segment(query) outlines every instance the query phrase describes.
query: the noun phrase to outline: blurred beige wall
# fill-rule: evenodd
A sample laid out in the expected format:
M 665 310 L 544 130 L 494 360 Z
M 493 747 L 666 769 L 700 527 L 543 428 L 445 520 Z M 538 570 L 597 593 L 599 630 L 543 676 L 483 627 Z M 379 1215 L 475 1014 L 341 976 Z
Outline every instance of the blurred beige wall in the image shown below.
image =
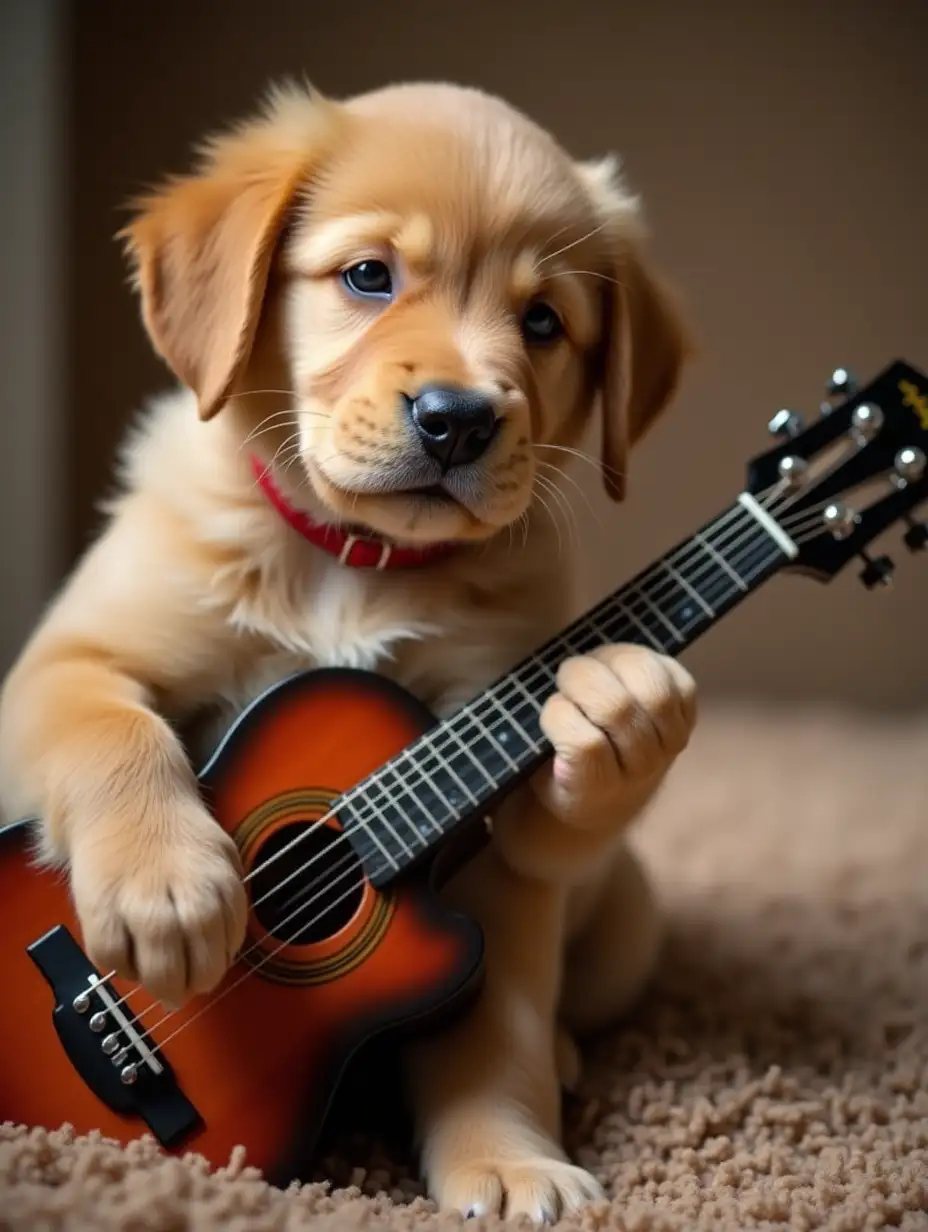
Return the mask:
M 631 476 L 631 498 L 621 511 L 607 505 L 592 467 L 576 471 L 588 488 L 593 513 L 578 499 L 587 597 L 602 594 L 729 502 L 741 485 L 746 457 L 766 446 L 765 422 L 782 405 L 814 410 L 831 367 L 845 363 L 866 376 L 899 355 L 928 368 L 928 72 L 928 4 L 923 0 L 737 0 L 604 2 L 600 0 L 474 0 L 462 6 L 429 1 L 222 0 L 131 5 L 121 0 L 82 0 L 74 25 L 71 93 L 70 322 L 70 548 L 88 534 L 90 505 L 105 483 L 112 445 L 131 407 L 167 378 L 148 352 L 113 239 L 125 197 L 163 172 L 185 167 L 189 145 L 207 129 L 247 109 L 273 76 L 302 73 L 336 96 L 406 77 L 452 78 L 502 92 L 551 128 L 578 156 L 619 150 L 652 222 L 655 255 L 684 291 L 704 350 L 673 412 L 642 449 Z M 928 702 L 928 659 L 923 634 L 928 595 L 928 559 L 911 558 L 893 543 L 900 568 L 894 592 L 867 594 L 851 569 L 828 589 L 800 579 L 779 578 L 694 648 L 688 660 L 707 692 L 904 705 Z

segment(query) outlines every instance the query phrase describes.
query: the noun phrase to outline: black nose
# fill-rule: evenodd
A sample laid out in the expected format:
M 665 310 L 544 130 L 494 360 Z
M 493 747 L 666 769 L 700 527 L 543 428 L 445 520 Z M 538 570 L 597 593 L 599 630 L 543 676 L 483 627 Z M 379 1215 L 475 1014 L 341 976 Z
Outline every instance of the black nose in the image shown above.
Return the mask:
M 425 451 L 440 463 L 444 472 L 453 467 L 473 462 L 483 454 L 495 435 L 498 423 L 492 400 L 478 391 L 442 386 L 429 386 L 421 389 L 410 405 L 410 416 Z

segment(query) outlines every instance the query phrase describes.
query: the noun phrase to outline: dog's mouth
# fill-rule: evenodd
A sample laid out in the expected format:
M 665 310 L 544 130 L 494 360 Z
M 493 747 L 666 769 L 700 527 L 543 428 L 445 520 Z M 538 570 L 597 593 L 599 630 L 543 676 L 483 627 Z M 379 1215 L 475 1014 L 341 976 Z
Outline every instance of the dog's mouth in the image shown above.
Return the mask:
M 430 484 L 423 487 L 416 487 L 398 490 L 392 495 L 414 499 L 421 499 L 451 505 L 459 505 L 457 498 L 441 484 Z
M 360 523 L 382 535 L 412 542 L 428 542 L 438 538 L 483 538 L 498 528 L 499 522 L 493 515 L 494 483 L 482 468 L 459 468 L 441 476 L 436 474 L 437 467 L 423 465 L 415 459 L 386 468 L 357 469 L 350 473 L 332 474 L 333 468 L 309 457 L 306 464 L 309 477 L 319 499 L 339 518 Z
M 346 483 L 342 478 L 333 478 L 328 469 L 317 464 L 313 468 L 315 474 L 321 477 L 329 489 L 333 489 L 343 498 L 355 501 L 361 498 L 373 498 L 390 504 L 413 503 L 419 506 L 428 506 L 467 509 L 468 503 L 464 496 L 453 491 L 453 476 L 450 482 L 421 481 L 417 476 L 397 476 L 384 471 L 374 471 Z

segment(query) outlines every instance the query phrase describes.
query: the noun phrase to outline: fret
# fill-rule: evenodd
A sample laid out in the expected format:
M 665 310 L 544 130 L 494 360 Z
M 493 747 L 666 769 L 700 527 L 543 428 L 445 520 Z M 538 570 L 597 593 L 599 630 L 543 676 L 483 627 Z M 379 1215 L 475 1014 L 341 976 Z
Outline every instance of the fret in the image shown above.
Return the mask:
M 491 705 L 502 718 L 496 725 L 497 739 L 508 746 L 517 762 L 526 753 L 538 753 L 541 748 L 522 725 L 510 706 L 508 711 L 497 696 L 499 685 L 488 690 L 482 701 Z M 520 741 L 525 746 L 520 754 L 518 747 Z
M 476 728 L 478 734 L 477 739 L 477 745 L 482 740 L 491 744 L 504 762 L 514 771 L 519 771 L 521 768 L 504 747 L 500 741 L 496 739 L 491 729 L 483 725 L 474 715 L 469 713 L 468 718 L 471 725 Z
M 732 541 L 717 545 L 717 552 L 729 567 L 723 576 L 716 574 L 715 585 L 720 597 L 714 601 L 718 616 L 720 607 L 724 612 L 759 585 L 761 580 L 767 577 L 772 569 L 778 568 L 787 559 L 774 545 L 761 527 L 748 524 Z M 731 581 L 732 571 L 743 585 Z
M 497 779 L 490 774 L 484 764 L 474 756 L 473 752 L 463 740 L 455 729 L 455 724 L 451 723 L 445 725 L 445 731 L 456 743 L 463 754 L 479 772 L 485 784 L 495 789 L 497 785 Z
M 748 589 L 747 584 L 725 559 L 723 555 L 703 536 L 702 532 L 697 532 L 693 537 L 731 578 L 741 592 L 746 593 Z
M 688 593 L 697 603 L 710 620 L 715 618 L 715 613 L 713 609 L 704 599 L 697 589 L 689 583 L 684 575 L 668 562 L 664 562 L 663 567 L 672 580 L 676 581 L 685 588 Z
M 659 577 L 651 582 L 653 600 L 651 605 L 661 607 L 667 614 L 666 621 L 674 630 L 678 641 L 686 642 L 700 622 L 706 622 L 706 603 L 703 597 L 684 576 L 683 569 L 687 566 L 682 563 L 679 569 L 672 567 L 666 559 L 659 568 Z M 686 561 L 692 569 L 693 562 L 689 553 Z M 709 624 L 715 615 L 710 608 Z
M 590 620 L 585 621 L 586 629 L 573 629 L 561 635 L 560 641 L 570 649 L 571 653 L 579 655 L 588 654 L 609 639 L 597 634 L 595 624 Z
M 412 767 L 420 776 L 424 790 L 432 792 L 451 817 L 463 815 L 467 810 L 468 803 L 475 807 L 479 805 L 482 794 L 478 784 L 475 791 L 464 780 L 469 771 L 461 766 L 461 773 L 457 772 L 447 756 L 447 742 L 443 725 L 421 738 L 417 745 Z
M 522 767 L 505 746 L 508 741 L 508 734 L 503 731 L 496 733 L 476 713 L 464 707 L 454 718 L 449 727 L 466 724 L 467 730 L 458 738 L 461 742 L 466 736 L 473 757 L 486 772 L 486 776 L 496 782 L 508 771 L 519 773 Z
M 423 737 L 352 792 L 352 832 L 367 873 L 377 885 L 391 881 L 395 866 L 408 864 L 466 818 L 478 816 L 505 787 L 536 767 L 552 752 L 539 727 L 544 702 L 555 692 L 557 667 L 568 655 L 588 653 L 599 645 L 634 640 L 664 654 L 677 655 L 782 565 L 789 555 L 769 531 L 769 515 L 760 516 L 752 504 L 739 500 L 720 516 L 611 595 Z
M 617 640 L 617 635 L 613 633 L 607 633 L 592 615 L 586 621 L 599 637 L 601 645 L 611 644 Z
M 379 789 L 389 802 L 381 809 L 393 814 L 394 820 L 414 836 L 423 846 L 427 846 L 435 835 L 443 833 L 443 828 L 439 820 L 423 806 L 421 800 L 411 789 L 405 775 L 401 775 L 397 761 L 386 765 L 377 776 L 376 782 L 372 781 L 370 790 Z M 418 773 L 417 767 L 411 762 L 410 767 Z M 419 819 L 414 818 L 413 811 L 419 814 Z
M 367 794 L 367 799 L 374 811 L 374 816 L 361 818 L 361 824 L 371 827 L 377 826 L 381 836 L 393 849 L 401 860 L 404 855 L 408 859 L 412 857 L 413 851 L 393 822 L 400 822 L 400 818 L 394 802 L 385 787 L 383 776 L 372 787 L 372 791 Z M 421 841 L 416 833 L 412 829 L 411 839 Z
M 644 637 L 646 642 L 654 649 L 661 653 L 665 653 L 667 648 L 660 636 L 653 631 L 646 623 L 645 614 L 639 615 L 625 603 L 617 602 L 616 605 L 618 609 Z
M 517 708 L 512 703 L 508 703 L 508 708 L 517 715 L 523 713 L 527 707 L 534 725 L 537 721 L 543 703 L 531 693 L 521 679 L 521 674 L 518 670 L 512 673 L 511 682 L 523 696 L 524 700 L 519 702 Z M 539 666 L 541 670 L 541 677 L 544 681 L 546 674 L 550 676 L 551 692 L 555 691 L 553 687 L 555 682 L 554 674 L 537 655 L 531 657 L 526 665 L 534 675 Z M 525 728 L 525 724 L 520 717 L 519 722 L 521 727 Z
M 639 589 L 637 597 L 641 599 L 652 614 L 666 627 L 674 641 L 682 644 L 685 640 L 683 636 L 675 626 L 658 606 L 651 602 L 646 593 L 643 584 Z
M 406 775 L 415 774 L 417 778 L 410 785 L 410 790 L 414 788 L 425 809 L 442 824 L 447 820 L 461 816 L 465 810 L 467 797 L 447 770 L 441 755 L 436 753 L 429 742 L 421 741 L 415 750 L 415 756 L 410 758 L 406 770 Z
M 388 763 L 368 779 L 356 808 L 362 807 L 365 797 L 384 785 L 393 792 L 390 806 L 394 816 L 415 832 L 424 845 L 430 844 L 466 812 L 466 808 L 459 809 L 457 805 L 461 803 L 458 790 L 447 779 L 442 786 L 437 780 L 439 774 L 429 774 L 420 748 L 429 737 L 423 737 L 392 762 Z M 441 745 L 442 735 L 440 727 L 431 734 L 437 735 Z M 436 764 L 438 771 L 444 771 L 444 764 L 439 760 Z M 413 812 L 419 815 L 418 820 L 411 816 Z
M 340 806 L 338 812 L 346 832 L 350 834 L 354 848 L 365 869 L 381 867 L 385 859 L 387 867 L 399 871 L 406 863 L 396 835 L 392 841 L 389 833 L 376 820 L 361 814 L 353 801 Z M 372 784 L 365 794 L 365 804 L 369 806 L 369 795 L 376 785 Z

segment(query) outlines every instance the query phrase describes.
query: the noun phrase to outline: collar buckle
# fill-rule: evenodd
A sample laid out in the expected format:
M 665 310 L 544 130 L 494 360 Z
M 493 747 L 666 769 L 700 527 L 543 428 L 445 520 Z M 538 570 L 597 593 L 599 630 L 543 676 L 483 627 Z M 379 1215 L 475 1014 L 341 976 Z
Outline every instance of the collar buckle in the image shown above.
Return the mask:
M 374 550 L 379 550 L 379 555 L 374 567 L 379 571 L 387 567 L 393 552 L 392 545 L 386 541 L 371 539 L 348 533 L 337 557 L 339 564 L 346 566 L 364 567 L 368 562 L 363 560 L 352 562 L 352 556 L 356 547 L 367 547 Z

